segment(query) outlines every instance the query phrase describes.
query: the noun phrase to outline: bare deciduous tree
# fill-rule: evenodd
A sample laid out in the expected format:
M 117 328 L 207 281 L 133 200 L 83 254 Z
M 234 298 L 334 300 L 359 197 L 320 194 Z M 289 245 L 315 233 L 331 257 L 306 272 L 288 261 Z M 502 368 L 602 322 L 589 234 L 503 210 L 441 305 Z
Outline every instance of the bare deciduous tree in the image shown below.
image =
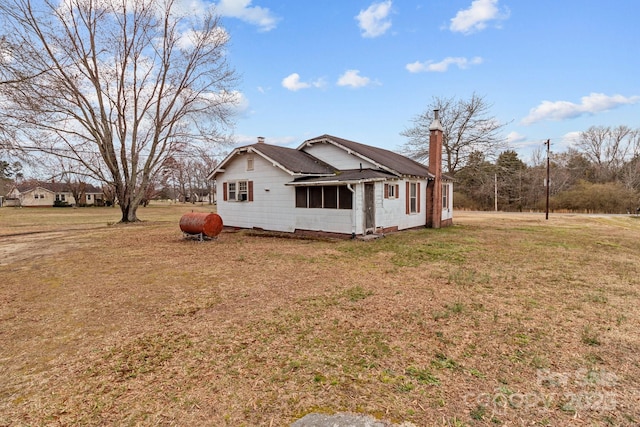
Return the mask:
M 114 188 L 124 222 L 137 221 L 137 210 L 151 181 L 166 159 L 185 146 L 221 142 L 223 127 L 229 124 L 238 96 L 232 89 L 236 79 L 225 58 L 228 35 L 220 26 L 219 19 L 211 9 L 201 17 L 188 16 L 174 0 L 62 0 L 6 0 L 1 3 L 3 52 L 0 71 L 4 84 L 0 85 L 0 120 L 15 136 L 16 140 L 40 150 L 78 163 L 93 177 Z
M 468 100 L 460 99 L 435 97 L 426 111 L 412 119 L 413 127 L 404 130 L 401 135 L 407 137 L 408 141 L 404 146 L 404 151 L 410 156 L 420 161 L 428 160 L 429 140 L 429 127 L 433 120 L 433 110 L 439 110 L 439 119 L 444 129 L 443 148 L 443 166 L 448 173 L 453 174 L 466 165 L 469 156 L 475 151 L 483 152 L 486 157 L 491 157 L 506 147 L 506 139 L 499 134 L 505 125 L 498 122 L 495 117 L 488 115 L 491 105 L 486 102 L 484 98 L 474 93 Z
M 581 133 L 578 141 L 577 146 L 594 165 L 596 167 L 597 179 L 601 182 L 605 182 L 609 180 L 617 180 L 617 176 L 625 162 L 631 158 L 637 150 L 638 131 L 632 129 L 627 126 L 622 125 L 614 128 L 602 126 L 593 126 Z
M 165 161 L 161 172 L 163 185 L 172 190 L 173 197 L 183 202 L 189 201 L 193 203 L 207 201 L 213 204 L 213 197 L 208 176 L 215 167 L 217 163 L 216 157 L 212 155 L 204 150 L 197 150 L 189 154 L 185 153 L 181 155 L 169 158 Z

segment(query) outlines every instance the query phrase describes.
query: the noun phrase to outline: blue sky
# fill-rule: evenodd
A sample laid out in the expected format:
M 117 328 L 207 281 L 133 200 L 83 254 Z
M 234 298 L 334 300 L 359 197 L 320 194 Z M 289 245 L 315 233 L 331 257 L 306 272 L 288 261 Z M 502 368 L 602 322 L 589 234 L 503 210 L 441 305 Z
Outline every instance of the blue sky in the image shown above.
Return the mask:
M 295 147 L 305 140 L 325 133 L 396 151 L 407 141 L 400 133 L 411 125 L 411 118 L 426 110 L 434 97 L 469 98 L 474 91 L 492 105 L 490 112 L 507 125 L 504 134 L 525 161 L 533 149 L 550 137 L 553 151 L 565 151 L 575 134 L 593 125 L 640 127 L 640 4 L 633 0 L 387 0 L 381 1 L 221 0 L 215 5 L 231 38 L 228 60 L 241 76 L 242 108 L 234 131 L 238 145 L 254 143 L 257 136 L 265 136 L 267 143 Z

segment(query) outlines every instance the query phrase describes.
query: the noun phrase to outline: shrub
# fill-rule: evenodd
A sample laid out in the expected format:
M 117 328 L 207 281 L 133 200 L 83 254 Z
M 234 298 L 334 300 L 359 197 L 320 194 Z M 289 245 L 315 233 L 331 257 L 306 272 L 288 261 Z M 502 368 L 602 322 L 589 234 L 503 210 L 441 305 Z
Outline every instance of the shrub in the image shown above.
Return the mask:
M 68 202 L 59 200 L 55 200 L 53 206 L 54 207 L 69 207 L 71 206 Z
M 562 209 L 585 212 L 596 213 L 626 213 L 630 211 L 634 212 L 638 205 L 640 197 L 637 192 L 627 188 L 619 183 L 593 183 L 582 181 L 577 186 L 570 190 L 559 193 L 552 198 L 551 203 L 551 208 L 555 210 Z

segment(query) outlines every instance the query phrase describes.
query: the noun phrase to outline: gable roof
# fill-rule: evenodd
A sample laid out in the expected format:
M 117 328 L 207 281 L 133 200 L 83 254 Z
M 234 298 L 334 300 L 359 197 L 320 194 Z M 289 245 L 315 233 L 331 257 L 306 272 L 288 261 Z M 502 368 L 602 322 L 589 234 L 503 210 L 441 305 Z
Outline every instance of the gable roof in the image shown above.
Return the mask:
M 280 168 L 291 175 L 312 175 L 321 176 L 334 174 L 336 169 L 305 152 L 294 149 L 263 143 L 257 143 L 251 145 L 235 148 L 211 173 L 208 179 L 213 179 L 217 174 L 224 171 L 225 166 L 229 164 L 237 155 L 245 152 L 259 155 L 275 166 Z
M 302 151 L 305 146 L 310 146 L 316 143 L 327 142 L 361 158 L 375 164 L 382 169 L 401 175 L 405 175 L 423 177 L 433 177 L 426 166 L 400 154 L 388 150 L 359 143 L 330 135 L 325 134 L 321 136 L 307 140 L 297 149 Z
M 290 171 L 297 174 L 314 174 L 318 175 L 333 174 L 336 169 L 305 152 L 294 149 L 283 147 L 262 143 L 259 143 L 251 146 L 253 150 L 262 154 L 266 157 L 277 162 Z

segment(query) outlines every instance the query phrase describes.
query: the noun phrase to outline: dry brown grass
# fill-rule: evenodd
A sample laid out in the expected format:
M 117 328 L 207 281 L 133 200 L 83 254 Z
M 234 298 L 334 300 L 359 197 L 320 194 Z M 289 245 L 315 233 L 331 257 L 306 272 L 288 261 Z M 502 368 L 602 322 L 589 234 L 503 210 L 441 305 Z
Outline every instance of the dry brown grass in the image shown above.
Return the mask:
M 639 355 L 640 218 L 553 215 L 549 222 L 539 215 L 459 213 L 454 228 L 403 232 L 372 242 L 299 240 L 257 236 L 243 232 L 222 234 L 217 241 L 201 242 L 183 239 L 177 225 L 181 214 L 193 208 L 189 205 L 141 209 L 139 215 L 148 222 L 129 226 L 115 225 L 117 211 L 96 209 L 58 210 L 0 209 L 0 425 L 286 425 L 309 412 L 362 412 L 393 421 L 410 421 L 418 425 L 636 425 L 640 422 Z

